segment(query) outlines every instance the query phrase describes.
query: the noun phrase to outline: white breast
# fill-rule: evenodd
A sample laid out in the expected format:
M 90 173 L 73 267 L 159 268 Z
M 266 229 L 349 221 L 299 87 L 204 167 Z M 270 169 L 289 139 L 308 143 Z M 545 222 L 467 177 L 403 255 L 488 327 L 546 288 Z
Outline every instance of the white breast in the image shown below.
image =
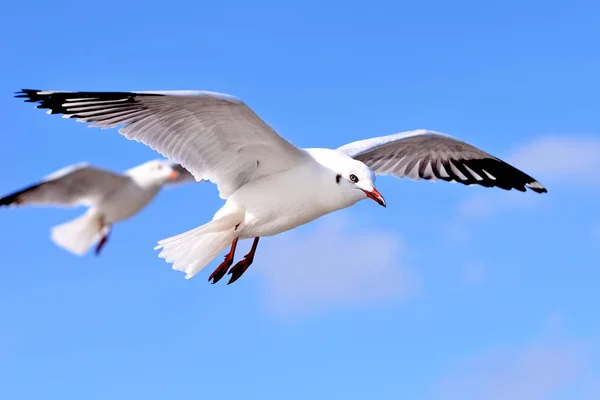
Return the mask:
M 254 181 L 242 187 L 231 196 L 221 212 L 226 212 L 229 207 L 244 209 L 246 214 L 245 219 L 238 228 L 241 238 L 247 238 L 261 236 L 272 236 L 300 226 L 326 214 L 355 204 L 361 198 L 341 198 L 336 186 L 334 173 L 315 162 L 306 164 L 294 169 Z

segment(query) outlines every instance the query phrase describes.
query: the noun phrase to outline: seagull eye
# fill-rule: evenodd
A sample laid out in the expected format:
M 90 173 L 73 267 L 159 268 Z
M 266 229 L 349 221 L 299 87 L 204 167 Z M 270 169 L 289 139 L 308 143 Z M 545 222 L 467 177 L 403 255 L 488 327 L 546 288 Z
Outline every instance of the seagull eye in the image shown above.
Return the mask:
M 354 183 L 356 183 L 360 180 L 355 176 L 357 175 L 351 174 L 349 177 L 349 179 Z

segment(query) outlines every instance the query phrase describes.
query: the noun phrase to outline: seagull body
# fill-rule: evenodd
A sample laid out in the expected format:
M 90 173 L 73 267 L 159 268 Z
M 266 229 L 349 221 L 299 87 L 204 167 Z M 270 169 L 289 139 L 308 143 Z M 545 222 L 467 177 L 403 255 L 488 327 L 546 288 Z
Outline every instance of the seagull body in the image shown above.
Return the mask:
M 106 243 L 113 224 L 132 217 L 144 208 L 156 195 L 165 184 L 183 183 L 194 178 L 182 167 L 165 160 L 152 160 L 128 170 L 121 174 L 95 167 L 86 163 L 82 163 L 66 167 L 47 176 L 37 183 L 0 199 L 0 206 L 16 206 L 35 205 L 64 207 L 89 206 L 88 211 L 80 217 L 52 229 L 51 237 L 57 245 L 77 255 L 84 255 L 94 243 L 99 242 L 95 252 L 98 254 Z
M 118 132 L 130 139 L 142 142 L 189 170 L 197 180 L 209 180 L 218 186 L 220 197 L 227 201 L 209 223 L 176 236 L 159 241 L 160 256 L 191 278 L 231 244 L 224 260 L 208 279 L 215 283 L 227 273 L 232 275 L 229 284 L 238 279 L 252 263 L 259 238 L 278 234 L 302 225 L 331 212 L 348 207 L 368 197 L 384 207 L 386 202 L 375 187 L 376 174 L 417 179 L 440 180 L 523 191 L 527 188 L 542 194 L 547 190 L 536 180 L 501 160 L 473 146 L 444 134 L 426 130 L 417 130 L 353 142 L 336 149 L 300 149 L 280 136 L 239 99 L 219 93 L 190 91 L 136 92 L 67 92 L 23 89 L 17 96 L 48 110 L 49 114 L 61 114 L 96 127 L 109 128 L 124 125 Z M 231 268 L 238 239 L 255 238 L 251 250 L 240 262 Z
M 328 213 L 348 207 L 365 198 L 366 194 L 348 185 L 336 182 L 336 173 L 326 165 L 318 161 L 344 160 L 348 165 L 356 164 L 357 170 L 362 170 L 364 176 L 370 177 L 370 171 L 359 163 L 346 155 L 335 150 L 325 149 L 306 149 L 309 156 L 304 163 L 293 169 L 259 179 L 243 186 L 229 197 L 219 216 L 229 213 L 243 212 L 244 217 L 237 230 L 241 238 L 250 238 L 259 236 L 272 236 L 300 226 Z M 365 190 L 371 191 L 375 188 L 365 179 Z

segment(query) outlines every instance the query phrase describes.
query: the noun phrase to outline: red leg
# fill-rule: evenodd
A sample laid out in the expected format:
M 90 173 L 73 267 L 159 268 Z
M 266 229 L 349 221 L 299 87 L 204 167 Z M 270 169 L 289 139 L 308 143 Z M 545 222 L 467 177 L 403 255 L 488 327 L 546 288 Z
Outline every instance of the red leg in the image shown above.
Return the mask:
M 228 285 L 234 282 L 239 279 L 252 263 L 253 261 L 257 246 L 259 241 L 259 237 L 255 237 L 251 249 L 248 254 L 245 255 L 243 259 L 233 266 L 229 272 L 232 276 L 229 281 Z
M 109 237 L 111 226 L 106 224 L 106 222 L 104 216 L 99 216 L 98 221 L 97 219 L 98 228 L 98 232 L 102 234 L 102 237 L 97 245 L 95 249 L 95 255 L 98 256 L 103 248 L 107 242 Z
M 230 266 L 232 265 L 238 240 L 238 238 L 235 238 L 232 243 L 230 250 L 225 256 L 224 260 L 213 272 L 208 279 L 209 281 L 213 280 L 213 284 L 217 283 L 227 272 Z
M 95 255 L 98 256 L 100 253 L 103 247 L 104 247 L 108 240 L 110 231 L 103 235 L 101 239 L 96 247 L 95 251 Z

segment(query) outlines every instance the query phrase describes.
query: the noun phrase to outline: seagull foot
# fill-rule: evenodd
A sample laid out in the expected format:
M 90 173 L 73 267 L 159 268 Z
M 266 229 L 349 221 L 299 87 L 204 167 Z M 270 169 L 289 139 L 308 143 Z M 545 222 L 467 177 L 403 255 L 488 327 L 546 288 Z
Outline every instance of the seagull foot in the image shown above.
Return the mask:
M 103 247 L 104 247 L 108 240 L 108 235 L 104 235 L 101 239 L 96 247 L 95 251 L 95 255 L 98 256 L 99 256 Z
M 107 225 L 103 216 L 100 216 L 98 220 L 98 232 L 103 235 L 102 236 L 100 240 L 95 249 L 95 255 L 98 256 L 100 255 L 101 251 L 107 242 L 110 234 L 111 228 L 110 230 L 110 225 Z
M 233 263 L 233 256 L 230 256 L 230 254 L 227 254 L 224 261 L 216 268 L 210 276 L 208 280 L 209 280 L 209 283 L 212 279 L 212 284 L 214 284 L 221 280 Z
M 231 269 L 228 273 L 232 275 L 228 283 L 228 285 L 234 282 L 240 278 L 253 262 L 253 257 L 249 257 L 247 254 L 244 258 L 231 268 Z
M 232 276 L 227 284 L 229 285 L 239 279 L 252 263 L 254 258 L 254 257 L 260 237 L 255 237 L 251 248 L 248 254 L 245 255 L 244 258 L 231 268 L 228 273 L 232 275 Z
M 229 268 L 232 264 L 234 259 L 236 247 L 237 247 L 238 238 L 235 238 L 232 242 L 232 244 L 229 252 L 225 255 L 224 260 L 213 272 L 208 279 L 209 283 L 212 279 L 212 284 L 217 283 L 227 272 Z

